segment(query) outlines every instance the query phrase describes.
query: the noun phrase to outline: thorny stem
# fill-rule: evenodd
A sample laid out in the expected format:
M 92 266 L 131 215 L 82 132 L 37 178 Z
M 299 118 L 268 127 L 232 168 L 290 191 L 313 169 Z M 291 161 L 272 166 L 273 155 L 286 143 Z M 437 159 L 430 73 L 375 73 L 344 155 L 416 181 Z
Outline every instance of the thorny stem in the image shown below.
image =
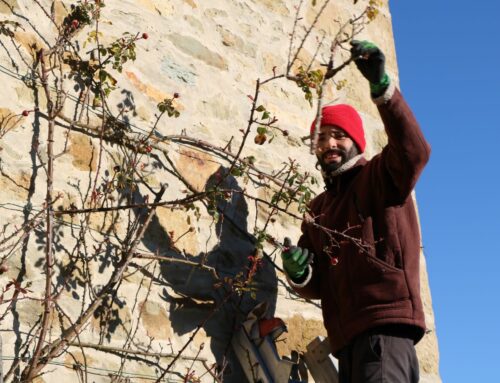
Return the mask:
M 53 257 L 53 225 L 54 215 L 52 202 L 54 167 L 54 157 L 53 152 L 55 117 L 53 113 L 53 104 L 48 84 L 48 69 L 43 48 L 39 53 L 41 68 L 41 80 L 47 100 L 47 111 L 49 119 L 48 124 L 47 153 L 48 158 L 47 163 L 47 172 L 46 211 L 46 223 L 45 274 L 45 291 L 44 308 L 39 338 L 35 349 L 34 354 L 25 377 L 28 382 L 33 379 L 38 367 L 40 354 L 43 346 L 45 342 L 45 338 L 48 331 L 50 319 L 53 307 L 52 298 L 52 279 L 54 262 Z
M 291 35 L 290 36 L 290 40 L 288 56 L 287 69 L 287 73 L 288 75 L 293 62 L 291 59 L 291 55 L 293 46 L 293 42 L 295 37 L 295 33 L 300 17 L 300 13 L 302 6 L 304 0 L 300 0 L 296 10 L 296 13 L 293 26 Z
M 317 55 L 318 55 L 321 48 L 325 39 L 326 39 L 326 33 L 323 33 L 323 35 L 321 41 L 319 42 L 315 52 L 314 53 L 312 57 L 308 66 L 305 71 L 308 72 L 309 72 L 312 66 L 316 59 Z
M 91 208 L 68 210 L 63 210 L 57 211 L 56 215 L 68 215 L 81 214 L 103 212 L 109 212 L 113 211 L 146 208 L 150 207 L 153 208 L 161 206 L 176 206 L 188 204 L 196 201 L 201 199 L 207 195 L 207 192 L 201 192 L 186 197 L 184 198 L 172 201 L 166 201 L 149 203 L 131 204 L 117 206 L 111 207 Z
M 138 355 L 152 357 L 169 358 L 173 358 L 177 356 L 177 354 L 171 353 L 154 353 L 137 350 L 125 349 L 122 347 L 115 347 L 83 342 L 71 342 L 67 344 L 70 346 L 87 348 L 91 348 L 99 351 L 110 352 L 115 352 L 125 354 Z M 181 356 L 180 359 L 194 361 L 206 362 L 207 360 L 204 358 L 197 357 Z
M 307 30 L 306 33 L 302 39 L 300 44 L 296 51 L 296 52 L 292 60 L 288 62 L 287 71 L 287 76 L 291 75 L 290 74 L 290 71 L 293 65 L 297 59 L 299 54 L 303 47 L 308 37 L 318 21 L 324 10 L 330 1 L 331 0 L 325 0 L 324 4 L 322 6 L 316 15 L 316 16 L 312 23 Z M 293 34 L 292 37 L 293 39 Z
M 257 79 L 256 84 L 254 96 L 252 99 L 252 105 L 249 118 L 247 127 L 243 135 L 243 138 L 238 150 L 232 162 L 229 167 L 227 174 L 231 174 L 232 171 L 236 165 L 237 162 L 245 145 L 246 140 L 251 130 L 253 124 L 254 116 L 256 108 L 257 100 L 259 95 L 260 83 L 260 79 Z M 221 180 L 219 184 L 223 181 Z
M 156 260 L 161 262 L 182 264 L 205 270 L 211 273 L 215 280 L 221 280 L 215 268 L 196 262 L 189 261 L 184 259 L 169 257 L 158 255 L 153 255 L 141 253 L 137 253 L 134 255 L 136 258 Z
M 279 199 L 278 199 L 277 203 L 273 206 L 272 207 L 271 211 L 266 221 L 262 230 L 263 231 L 265 231 L 271 220 L 271 219 L 278 209 Z M 289 169 L 284 181 L 283 185 L 285 185 L 289 178 L 293 170 L 293 163 L 292 165 Z M 282 194 L 284 190 L 283 186 L 277 193 L 278 195 Z

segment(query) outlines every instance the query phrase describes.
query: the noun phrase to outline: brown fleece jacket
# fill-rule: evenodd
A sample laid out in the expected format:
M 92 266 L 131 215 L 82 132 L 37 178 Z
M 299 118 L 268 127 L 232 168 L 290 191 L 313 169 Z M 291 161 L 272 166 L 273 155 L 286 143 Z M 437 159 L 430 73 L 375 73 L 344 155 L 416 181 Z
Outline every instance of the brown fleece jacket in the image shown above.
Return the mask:
M 302 234 L 297 246 L 307 248 L 315 254 L 306 280 L 300 284 L 289 281 L 300 296 L 313 299 L 321 299 L 324 320 L 334 355 L 357 335 L 372 328 L 388 325 L 404 325 L 416 342 L 423 336 L 425 329 L 424 314 L 420 295 L 419 272 L 420 238 L 418 221 L 411 193 L 423 168 L 429 159 L 430 149 L 411 111 L 399 91 L 395 89 L 392 98 L 377 106 L 388 136 L 388 144 L 381 152 L 369 161 L 362 158 L 350 169 L 328 181 L 328 190 L 320 194 L 311 202 L 310 213 L 315 221 L 305 220 L 302 224 Z

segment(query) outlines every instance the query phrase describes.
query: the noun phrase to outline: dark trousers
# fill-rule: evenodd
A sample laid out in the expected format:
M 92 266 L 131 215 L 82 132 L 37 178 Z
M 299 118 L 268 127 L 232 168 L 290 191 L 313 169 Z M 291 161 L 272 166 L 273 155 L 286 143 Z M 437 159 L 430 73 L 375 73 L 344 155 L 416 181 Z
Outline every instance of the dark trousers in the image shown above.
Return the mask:
M 413 340 L 405 337 L 382 334 L 372 331 L 363 334 L 355 338 L 351 343 L 339 352 L 338 358 L 339 362 L 339 383 L 417 383 L 419 380 L 419 367 Z

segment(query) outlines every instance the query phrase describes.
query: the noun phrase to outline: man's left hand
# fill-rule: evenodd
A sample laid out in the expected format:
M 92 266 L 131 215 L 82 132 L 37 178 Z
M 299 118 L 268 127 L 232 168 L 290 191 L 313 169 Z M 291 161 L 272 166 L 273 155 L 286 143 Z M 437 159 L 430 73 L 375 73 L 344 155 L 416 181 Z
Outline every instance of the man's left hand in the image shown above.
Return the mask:
M 382 94 L 387 88 L 389 86 L 390 80 L 385 71 L 385 56 L 381 50 L 374 44 L 368 41 L 363 41 L 353 40 L 351 43 L 351 53 L 357 67 L 363 75 L 369 82 L 372 95 L 376 97 Z

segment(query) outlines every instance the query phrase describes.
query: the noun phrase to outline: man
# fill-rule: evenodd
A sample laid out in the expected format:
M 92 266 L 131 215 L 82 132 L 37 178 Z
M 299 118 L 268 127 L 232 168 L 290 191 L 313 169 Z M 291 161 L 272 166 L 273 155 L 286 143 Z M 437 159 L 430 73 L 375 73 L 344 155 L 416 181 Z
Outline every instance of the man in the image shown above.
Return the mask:
M 298 294 L 306 298 L 321 300 L 324 321 L 333 353 L 339 359 L 339 378 L 341 383 L 361 383 L 384 382 L 389 383 L 418 382 L 419 372 L 414 345 L 425 333 L 424 313 L 420 296 L 419 273 L 420 242 L 418 221 L 411 193 L 429 157 L 430 149 L 412 113 L 400 93 L 391 82 L 384 69 L 385 59 L 383 53 L 372 43 L 365 41 L 353 41 L 351 52 L 359 70 L 370 83 L 371 95 L 377 106 L 388 137 L 388 145 L 368 162 L 362 155 L 365 148 L 365 138 L 361 118 L 353 108 L 347 105 L 326 106 L 323 110 L 316 154 L 326 185 L 326 190 L 310 203 L 310 218 L 302 222 L 302 234 L 296 247 L 290 247 L 290 240 L 286 238 L 282 259 L 289 282 Z M 311 137 L 315 126 L 314 121 L 311 128 Z

